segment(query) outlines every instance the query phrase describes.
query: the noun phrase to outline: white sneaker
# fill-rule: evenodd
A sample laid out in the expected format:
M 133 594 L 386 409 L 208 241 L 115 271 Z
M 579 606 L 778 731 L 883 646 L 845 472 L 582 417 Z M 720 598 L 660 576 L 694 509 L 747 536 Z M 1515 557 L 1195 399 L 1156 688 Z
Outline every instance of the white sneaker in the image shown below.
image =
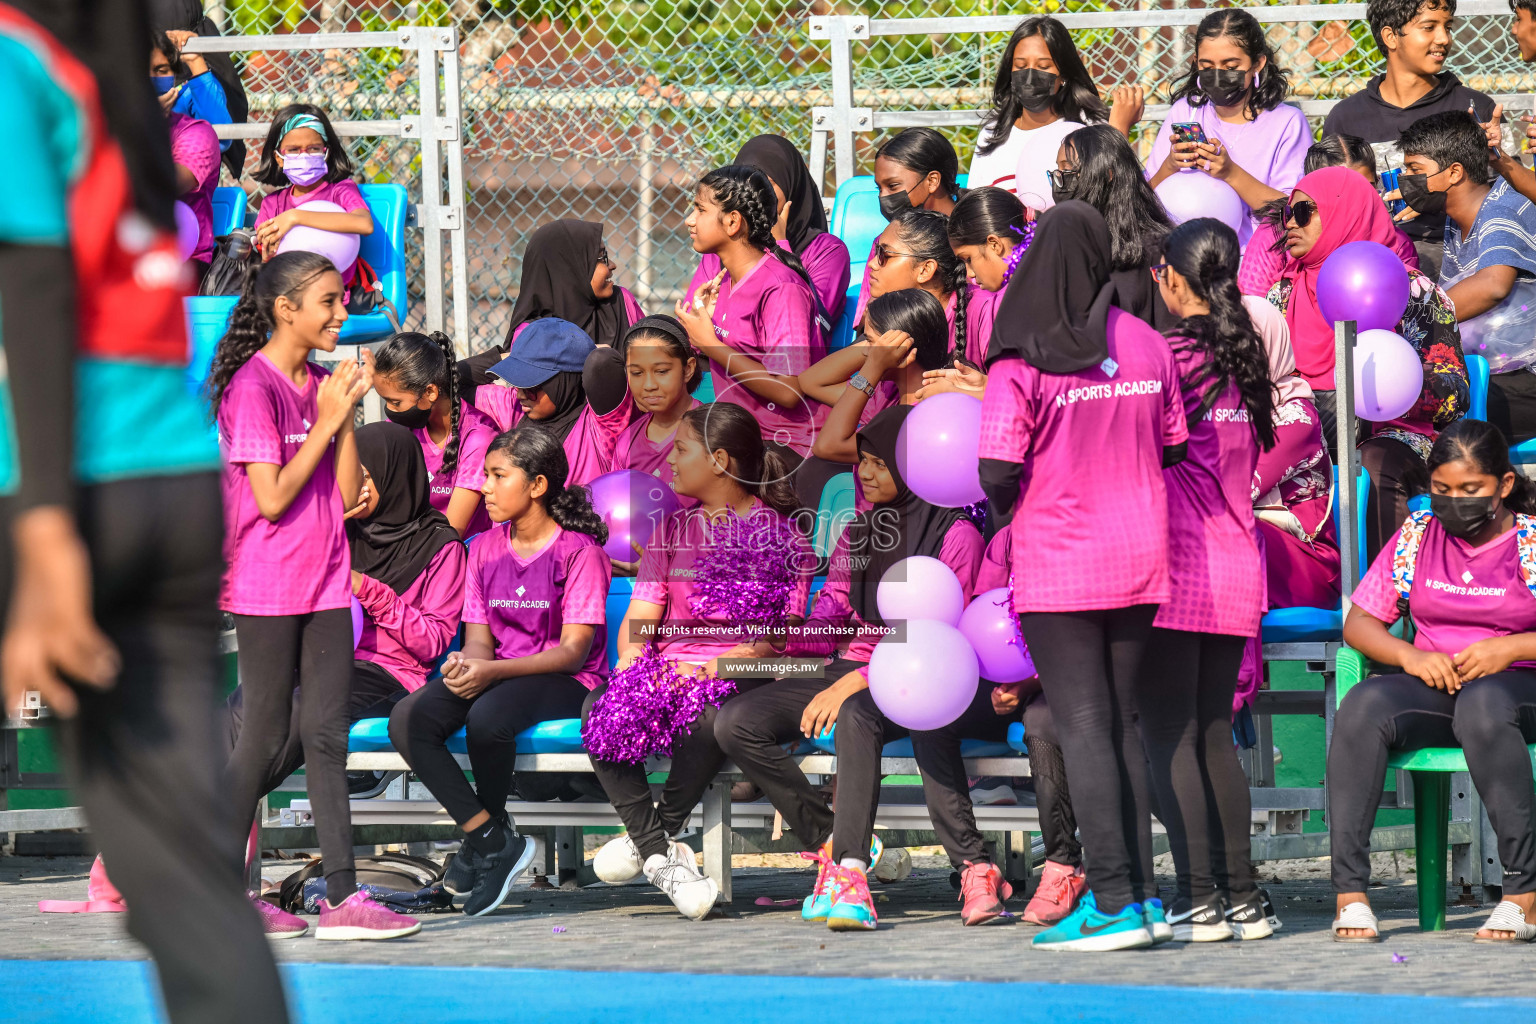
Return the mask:
M 983 778 L 978 780 L 976 785 L 970 788 L 969 793 L 973 806 L 1017 806 L 1018 796 L 1004 778 Z
M 912 870 L 912 859 L 908 849 L 899 847 L 895 848 L 885 847 L 876 861 L 872 873 L 877 880 L 886 883 L 897 882 L 908 877 Z
M 693 852 L 683 843 L 673 843 L 669 855 L 653 855 L 644 863 L 644 873 L 647 879 L 667 894 L 682 915 L 692 920 L 701 920 L 709 914 L 719 896 L 719 891 L 715 881 L 702 875 L 695 865 Z
M 627 834 L 613 839 L 600 848 L 595 855 L 592 864 L 593 871 L 600 880 L 612 884 L 623 884 L 640 877 L 643 872 L 643 862 L 635 845 Z

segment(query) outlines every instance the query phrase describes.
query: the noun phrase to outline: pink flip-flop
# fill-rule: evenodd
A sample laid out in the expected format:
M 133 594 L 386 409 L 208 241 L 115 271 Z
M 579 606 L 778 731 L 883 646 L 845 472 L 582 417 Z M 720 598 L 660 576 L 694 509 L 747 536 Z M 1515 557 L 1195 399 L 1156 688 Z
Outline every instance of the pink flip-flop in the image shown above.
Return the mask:
M 93 863 L 88 882 L 87 899 L 82 901 L 40 900 L 37 907 L 41 913 L 120 913 L 127 909 L 122 897 L 109 880 L 102 860 L 99 855 Z

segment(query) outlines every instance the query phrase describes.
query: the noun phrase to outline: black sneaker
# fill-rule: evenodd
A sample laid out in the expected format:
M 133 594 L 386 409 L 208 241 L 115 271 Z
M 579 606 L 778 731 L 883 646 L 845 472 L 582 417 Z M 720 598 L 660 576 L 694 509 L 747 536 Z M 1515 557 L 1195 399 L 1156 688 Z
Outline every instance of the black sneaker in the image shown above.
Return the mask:
M 353 799 L 370 799 L 378 796 L 384 792 L 392 781 L 399 777 L 402 773 L 398 771 L 347 771 L 349 797 Z
M 480 916 L 498 907 L 506 897 L 517 877 L 530 865 L 535 854 L 535 843 L 508 828 L 502 849 L 496 853 L 477 858 L 474 886 L 463 906 L 463 912 L 469 916 Z
M 460 849 L 449 858 L 442 880 L 442 884 L 445 891 L 455 896 L 464 896 L 473 890 L 477 874 L 477 857 L 468 841 L 462 843 Z
M 1222 903 L 1218 896 L 1213 895 L 1200 903 L 1192 906 L 1180 899 L 1167 915 L 1167 922 L 1173 927 L 1173 942 L 1209 942 L 1226 940 L 1233 937 L 1233 930 L 1224 917 Z
M 1246 900 L 1226 910 L 1225 919 L 1234 935 L 1241 940 L 1254 940 L 1268 937 L 1281 926 L 1266 892 L 1261 889 Z

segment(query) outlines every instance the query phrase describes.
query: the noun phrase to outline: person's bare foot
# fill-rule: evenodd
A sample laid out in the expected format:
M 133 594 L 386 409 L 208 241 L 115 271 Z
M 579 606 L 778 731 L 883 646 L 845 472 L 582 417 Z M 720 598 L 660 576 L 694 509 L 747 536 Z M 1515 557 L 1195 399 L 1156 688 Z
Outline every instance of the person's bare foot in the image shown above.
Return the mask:
M 1522 894 L 1505 895 L 1502 900 L 1517 905 L 1523 911 L 1526 924 L 1536 924 L 1536 892 Z M 1514 932 L 1503 930 L 1491 930 L 1484 927 L 1476 933 L 1475 938 L 1482 940 L 1501 941 L 1514 941 L 1517 937 Z
M 1348 905 L 1358 903 L 1370 906 L 1369 900 L 1365 893 L 1341 893 L 1336 896 L 1336 920 Z M 1342 938 L 1368 938 L 1377 937 L 1377 931 L 1366 928 L 1344 928 L 1337 930 L 1336 934 Z

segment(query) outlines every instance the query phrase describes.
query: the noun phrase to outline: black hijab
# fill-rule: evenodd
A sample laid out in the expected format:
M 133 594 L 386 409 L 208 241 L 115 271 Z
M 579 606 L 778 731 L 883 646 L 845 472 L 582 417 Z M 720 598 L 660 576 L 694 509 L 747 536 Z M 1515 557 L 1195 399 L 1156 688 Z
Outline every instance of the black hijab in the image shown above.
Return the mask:
M 749 139 L 737 153 L 734 163 L 754 167 L 766 174 L 780 189 L 791 206 L 786 231 L 786 238 L 795 254 L 802 254 L 815 237 L 828 231 L 828 224 L 821 196 L 799 151 L 788 139 L 776 134 L 762 134 Z
M 579 417 L 588 404 L 584 384 L 583 373 L 575 371 L 561 371 L 539 385 L 555 405 L 555 413 L 547 419 L 537 422 L 542 426 L 555 432 L 562 442 L 567 438 Z
M 877 586 L 889 567 L 909 556 L 937 557 L 947 534 L 954 524 L 967 518 L 963 509 L 938 507 L 925 501 L 912 492 L 901 475 L 897 458 L 899 433 L 912 407 L 898 404 L 883 411 L 857 432 L 857 445 L 861 454 L 866 451 L 883 460 L 897 488 L 896 497 L 859 514 L 848 526 L 849 554 L 863 563 L 863 570 L 851 572 L 849 603 L 861 620 L 870 624 L 882 624 L 876 600 Z M 892 546 L 887 539 L 894 535 L 900 540 Z
M 1037 221 L 1034 238 L 1010 280 L 998 308 L 986 360 L 989 366 L 1001 358 L 1019 357 L 1042 371 L 1058 374 L 1072 373 L 1102 363 L 1108 356 L 1106 327 L 1109 308 L 1114 298 L 1110 236 L 1105 221 L 1095 208 L 1083 201 L 1069 200 L 1046 210 Z
M 427 470 L 421 446 L 411 431 L 395 423 L 375 422 L 358 428 L 355 435 L 359 456 L 379 493 L 379 502 L 372 516 L 345 522 L 351 553 L 351 569 L 380 581 L 399 594 L 410 588 L 442 547 L 460 540 L 444 514 L 430 506 Z
M 523 257 L 520 289 L 506 337 L 506 350 L 510 351 L 514 331 L 525 322 L 545 317 L 558 317 L 580 326 L 598 346 L 609 346 L 621 352 L 629 321 L 622 295 L 616 286 L 612 297 L 600 300 L 592 293 L 591 278 L 603 248 L 603 224 L 573 220 L 560 220 L 539 227 L 532 236 Z
M 220 34 L 217 25 L 205 15 L 202 0 L 148 0 L 151 25 L 159 31 L 192 31 L 201 36 L 215 36 Z M 240 78 L 229 53 L 201 54 L 209 70 L 222 85 L 232 123 L 244 123 L 248 120 L 249 104 Z M 246 148 L 244 141 L 234 139 L 222 155 L 222 161 L 237 180 L 243 173 Z

